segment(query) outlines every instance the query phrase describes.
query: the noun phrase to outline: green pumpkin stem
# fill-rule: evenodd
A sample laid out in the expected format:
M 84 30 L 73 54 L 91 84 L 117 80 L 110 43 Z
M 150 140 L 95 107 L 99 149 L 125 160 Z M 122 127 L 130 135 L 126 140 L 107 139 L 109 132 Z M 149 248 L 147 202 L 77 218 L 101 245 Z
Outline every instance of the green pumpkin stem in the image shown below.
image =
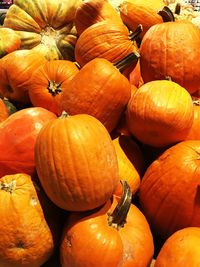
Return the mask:
M 113 64 L 120 72 L 124 72 L 122 71 L 124 70 L 131 64 L 135 61 L 139 59 L 140 55 L 138 52 L 135 51 L 131 53 L 121 60 Z
M 122 180 L 121 182 L 123 187 L 123 193 L 121 198 L 119 202 L 112 213 L 113 214 L 108 214 L 108 225 L 113 227 L 117 229 L 118 230 L 124 226 L 126 222 L 127 215 L 131 205 L 132 199 L 132 194 L 130 188 L 130 187 L 126 181 Z
M 164 23 L 165 22 L 175 21 L 175 18 L 173 13 L 170 9 L 169 7 L 165 6 L 163 9 L 158 12 L 158 13 L 162 18 Z

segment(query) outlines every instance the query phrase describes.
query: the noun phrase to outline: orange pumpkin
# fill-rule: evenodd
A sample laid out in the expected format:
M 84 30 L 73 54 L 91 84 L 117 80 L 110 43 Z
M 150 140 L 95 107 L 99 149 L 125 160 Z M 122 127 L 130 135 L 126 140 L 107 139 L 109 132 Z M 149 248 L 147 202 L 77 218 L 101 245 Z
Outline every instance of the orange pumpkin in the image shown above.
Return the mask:
M 116 23 L 123 23 L 119 15 L 116 10 L 111 4 L 108 0 L 89 0 L 82 2 L 77 9 L 74 21 L 75 26 L 78 34 L 80 35 L 85 29 L 94 24 L 101 21 L 105 20 L 109 20 Z
M 92 209 L 104 204 L 113 193 L 119 180 L 118 175 L 118 167 L 116 153 L 109 134 L 104 126 L 95 118 L 89 115 L 83 114 L 68 116 L 65 112 L 58 118 L 48 123 L 41 129 L 36 141 L 35 150 L 35 159 L 36 169 L 41 183 L 48 197 L 58 206 L 66 210 L 82 211 Z
M 141 34 L 141 38 L 142 38 L 148 29 L 152 26 L 159 23 L 162 23 L 163 21 L 162 17 L 157 13 L 164 8 L 164 2 L 161 0 L 153 0 L 155 1 L 149 0 L 126 0 L 121 3 L 119 7 L 120 15 L 124 23 L 124 24 L 128 26 L 130 30 L 134 30 L 137 26 L 137 25 L 142 24 L 143 30 Z
M 193 123 L 188 134 L 186 138 L 186 140 L 200 140 L 200 99 L 198 98 L 194 98 L 193 96 L 193 102 L 194 114 L 194 118 Z
M 128 102 L 131 96 L 131 86 L 129 82 L 119 71 L 112 63 L 105 59 L 101 58 L 96 58 L 87 63 L 75 76 L 68 84 L 68 89 L 64 91 L 61 97 L 61 109 L 66 111 L 70 115 L 80 114 L 82 113 L 91 115 L 95 117 L 102 122 L 110 133 L 116 126 L 119 120 L 121 115 L 125 109 Z M 119 68 L 123 66 L 120 61 Z
M 25 104 L 30 103 L 30 101 L 26 84 L 35 69 L 45 62 L 47 62 L 45 58 L 37 52 L 30 50 L 17 50 L 1 58 L 0 63 L 0 94 L 8 99 L 12 101 L 21 103 Z
M 199 266 L 200 264 L 200 228 L 198 227 L 189 227 L 178 231 L 168 238 L 168 239 L 164 244 L 159 253 L 156 260 L 154 267 L 165 267 L 163 266 L 178 267 L 176 266 L 186 267 L 190 266 L 191 267 Z
M 103 21 L 96 23 L 85 29 L 79 37 L 76 44 L 75 49 L 75 58 L 78 63 L 82 66 L 88 62 L 95 58 L 104 58 L 108 60 L 113 63 L 115 63 L 122 59 L 128 55 L 133 52 L 136 54 L 136 57 L 140 57 L 139 56 L 136 45 L 134 45 L 133 41 L 129 39 L 129 30 L 125 25 L 108 21 L 104 19 Z M 136 62 L 135 61 L 132 70 L 135 66 Z
M 175 143 L 185 139 L 192 125 L 193 119 L 193 106 L 192 99 L 189 92 L 175 82 L 164 80 L 155 81 L 149 82 L 141 86 L 132 96 L 128 104 L 126 116 L 128 128 L 132 135 L 133 135 L 142 143 L 157 147 L 164 147 Z
M 89 213 L 71 213 L 66 222 L 63 232 L 60 251 L 62 267 L 89 267 L 93 266 L 110 267 L 123 266 L 142 267 L 146 267 L 150 265 L 151 259 L 153 254 L 154 248 L 152 235 L 148 224 L 144 216 L 137 207 L 131 204 L 131 192 L 125 187 L 123 196 L 120 200 L 116 197 L 107 201 L 103 207 Z
M 168 237 L 176 231 L 190 226 L 200 227 L 200 178 L 200 163 L 199 159 L 200 151 L 200 141 L 184 141 L 179 143 L 164 151 L 162 155 L 160 156 L 149 166 L 142 179 L 139 195 L 141 209 L 149 222 L 153 230 L 156 234 L 164 239 Z
M 4 101 L 0 98 L 0 122 L 4 121 L 7 117 L 8 119 L 9 114 L 8 110 L 5 104 L 4 105 Z
M 141 73 L 144 83 L 155 80 L 163 80 L 168 76 L 174 81 L 192 93 L 200 89 L 200 77 L 199 73 L 200 65 L 200 61 L 195 59 L 200 58 L 200 34 L 199 30 L 195 25 L 188 21 L 176 21 L 174 22 L 167 22 L 154 25 L 149 29 L 142 40 L 140 48 L 140 59 Z
M 62 110 L 60 110 L 60 103 L 61 95 L 64 91 L 68 89 L 68 84 L 67 86 L 68 81 L 72 79 L 79 70 L 77 66 L 73 62 L 65 60 L 54 60 L 46 62 L 35 71 L 29 80 L 26 85 L 29 94 L 30 100 L 33 106 L 37 106 L 45 108 L 50 111 L 55 113 L 57 115 L 61 115 Z
M 8 28 L 2 27 L 0 29 L 0 38 L 1 42 L 0 53 L 0 58 L 1 58 L 7 54 L 19 49 L 21 44 L 21 40 L 19 36 L 14 30 Z
M 129 184 L 132 194 L 135 194 L 138 190 L 140 185 L 140 181 L 142 176 L 144 172 L 144 158 L 139 146 L 137 144 L 130 136 L 122 135 L 113 139 L 113 142 L 117 156 L 118 161 L 119 175 L 119 179 L 121 180 L 125 180 Z M 119 184 L 115 192 L 116 195 L 121 195 L 121 185 L 119 181 Z
M 25 174 L 17 174 L 13 175 L 10 175 L 0 178 L 0 215 L 1 219 L 0 232 L 0 266 L 5 267 L 36 267 L 40 266 L 49 259 L 53 252 L 55 245 L 53 235 L 45 218 L 37 193 L 30 176 Z

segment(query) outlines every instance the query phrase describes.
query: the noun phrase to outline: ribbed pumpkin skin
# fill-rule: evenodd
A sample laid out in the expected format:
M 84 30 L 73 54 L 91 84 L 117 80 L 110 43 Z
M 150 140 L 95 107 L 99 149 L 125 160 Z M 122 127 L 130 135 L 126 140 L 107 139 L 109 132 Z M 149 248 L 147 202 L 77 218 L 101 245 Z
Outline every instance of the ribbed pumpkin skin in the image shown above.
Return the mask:
M 59 0 L 55 1 L 47 0 L 15 0 L 13 5 L 9 9 L 6 15 L 3 26 L 17 31 L 22 41 L 21 46 L 22 49 L 33 49 L 41 52 L 49 59 L 73 59 L 74 55 L 74 47 L 77 38 L 76 31 L 73 26 L 73 22 L 76 10 L 81 2 L 80 0 Z
M 6 28 L 0 28 L 0 37 L 1 41 L 0 54 L 0 58 L 1 58 L 7 54 L 20 48 L 21 43 L 21 39 L 20 39 L 19 35 L 16 34 L 12 29 Z
M 104 58 L 108 60 L 113 63 L 117 62 L 122 59 L 128 55 L 132 52 L 137 50 L 132 41 L 128 39 L 129 33 L 128 29 L 125 25 L 112 23 L 105 20 L 94 24 L 87 28 L 80 36 L 77 41 L 75 48 L 75 58 L 78 63 L 82 66 L 91 60 L 95 58 Z
M 154 267 L 168 267 L 166 266 L 175 267 L 179 266 L 183 267 L 187 267 L 189 266 L 191 267 L 200 266 L 200 228 L 194 227 L 189 227 L 178 231 L 171 236 L 165 243 L 161 249 L 157 257 Z
M 192 99 L 188 91 L 176 83 L 164 80 L 149 82 L 141 86 L 132 96 L 128 104 L 126 116 L 128 128 L 131 133 L 139 140 L 143 143 L 146 144 L 157 147 L 164 147 L 185 139 L 189 131 L 193 121 L 193 106 Z
M 30 176 L 25 174 L 16 174 L 2 177 L 0 180 L 0 215 L 1 219 L 0 232 L 0 267 L 38 267 L 48 260 L 53 253 L 54 249 L 54 245 L 53 237 L 47 222 L 46 222 L 42 208 L 32 181 Z
M 61 115 L 62 110 L 60 110 L 60 103 L 61 95 L 68 87 L 68 83 L 79 71 L 78 67 L 72 62 L 67 60 L 54 60 L 46 62 L 36 70 L 28 81 L 27 80 L 26 89 L 27 87 L 31 103 L 35 106 L 42 107 L 56 114 L 57 115 Z
M 168 237 L 176 231 L 183 228 L 193 226 L 200 227 L 200 186 L 199 188 L 200 182 L 200 141 L 183 141 L 166 150 L 162 155 L 149 166 L 142 179 L 139 196 L 140 198 L 141 209 L 149 222 L 152 228 L 158 236 L 165 238 Z
M 91 115 L 95 117 L 102 122 L 110 133 L 116 126 L 131 96 L 131 86 L 128 80 L 120 73 L 118 69 L 114 67 L 112 63 L 105 59 L 96 58 L 87 63 L 74 77 L 68 84 L 68 89 L 64 91 L 61 97 L 61 109 L 66 111 L 69 115 L 82 114 L 87 114 Z
M 98 120 L 93 117 L 88 115 L 81 114 L 79 115 L 61 117 L 47 124 L 40 132 L 36 142 L 35 151 L 35 159 L 37 172 L 42 185 L 49 198 L 58 206 L 67 210 L 81 211 L 95 208 L 105 203 L 113 193 L 119 180 L 118 173 L 118 168 L 116 154 L 110 137 L 106 129 Z
M 123 1 L 119 8 L 120 14 L 121 17 L 124 23 L 124 24 L 128 26 L 130 30 L 134 31 L 139 24 L 142 24 L 143 30 L 141 34 L 140 33 L 140 37 L 143 37 L 147 30 L 152 26 L 156 24 L 164 22 L 163 21 L 162 17 L 157 13 L 164 7 L 164 4 L 162 0 L 153 0 L 155 1 L 147 0 L 126 0 L 128 1 Z
M 127 267 L 148 267 L 152 258 L 154 247 L 152 235 L 146 219 L 139 209 L 135 205 L 131 204 L 124 227 L 118 230 L 113 227 L 108 225 L 108 214 L 111 214 L 117 203 L 117 199 L 114 197 L 112 204 L 110 200 L 99 210 L 90 214 L 78 213 L 71 213 L 69 218 L 66 222 L 63 232 L 60 249 L 61 261 L 62 267 L 109 267 L 116 267 L 120 266 Z
M 200 58 L 200 33 L 198 28 L 189 22 L 180 21 L 178 22 L 170 22 L 162 23 L 152 26 L 147 32 L 142 40 L 140 48 L 140 54 L 141 74 L 145 83 L 154 80 L 163 80 L 167 76 L 171 77 L 171 80 L 186 88 L 191 94 L 200 89 L 200 77 L 199 73 L 200 65 L 200 61 L 195 59 Z

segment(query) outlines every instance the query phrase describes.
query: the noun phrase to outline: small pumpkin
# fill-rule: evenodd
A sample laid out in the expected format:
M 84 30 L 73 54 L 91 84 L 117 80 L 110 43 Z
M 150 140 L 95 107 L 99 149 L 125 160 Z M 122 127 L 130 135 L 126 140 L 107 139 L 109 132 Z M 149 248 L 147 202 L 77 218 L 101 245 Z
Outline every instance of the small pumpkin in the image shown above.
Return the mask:
M 0 94 L 4 97 L 11 101 L 26 104 L 30 103 L 30 101 L 26 84 L 30 78 L 34 70 L 46 61 L 44 56 L 34 51 L 28 50 L 17 50 L 7 55 L 0 59 Z
M 134 30 L 137 26 L 137 25 L 142 24 L 143 31 L 142 32 L 140 36 L 142 38 L 149 28 L 154 25 L 160 23 L 164 22 L 163 21 L 162 17 L 159 15 L 159 11 L 163 9 L 164 7 L 164 2 L 161 0 L 153 0 L 155 1 L 147 0 L 125 0 L 120 4 L 119 9 L 120 15 L 124 24 L 128 26 L 130 30 Z
M 79 71 L 78 67 L 73 62 L 66 60 L 51 60 L 53 61 L 48 61 L 36 69 L 31 77 L 27 82 L 26 85 L 32 105 L 42 107 L 56 114 L 57 115 L 61 115 L 62 111 L 60 108 L 60 103 L 61 95 L 66 89 L 68 92 L 68 83 Z
M 200 163 L 199 159 L 200 149 L 200 140 L 187 140 L 179 143 L 165 150 L 147 169 L 142 179 L 139 194 L 139 200 L 141 209 L 149 222 L 154 233 L 165 240 L 167 238 L 175 232 L 186 227 L 200 227 L 200 207 L 199 203 L 200 199 Z
M 8 28 L 2 27 L 0 29 L 0 39 L 1 43 L 0 50 L 0 58 L 1 58 L 7 54 L 12 52 L 13 51 L 20 49 L 21 44 L 21 40 L 19 36 L 14 30 Z
M 90 26 L 98 22 L 105 20 L 110 20 L 110 21 L 123 24 L 123 22 L 120 17 L 116 10 L 111 4 L 108 0 L 89 0 L 82 2 L 76 11 L 74 22 L 77 32 L 79 35 L 86 29 Z
M 30 176 L 26 174 L 18 173 L 14 175 L 8 175 L 0 178 L 0 215 L 1 219 L 0 232 L 0 266 L 5 267 L 20 267 L 24 266 L 29 267 L 38 267 L 48 260 L 53 253 L 55 246 L 53 234 L 45 218 L 42 207 L 38 198 L 37 193 Z
M 13 4 L 8 10 L 3 25 L 16 31 L 21 39 L 21 49 L 33 49 L 43 54 L 48 59 L 66 59 L 73 60 L 74 56 L 74 48 L 77 38 L 77 34 L 73 23 L 76 10 L 82 0 L 59 0 L 55 1 L 49 0 L 15 0 Z
M 193 122 L 194 117 L 193 110 L 193 105 L 191 96 L 186 89 L 185 89 L 178 84 L 174 82 L 166 80 L 159 80 L 146 83 L 136 90 L 129 101 L 126 114 L 127 124 L 128 128 L 132 135 L 136 137 L 142 143 L 157 147 L 165 147 L 186 139 Z
M 45 109 L 38 107 L 33 107 L 31 108 L 23 109 L 18 111 L 11 115 L 5 120 L 0 124 L 0 177 L 10 174 L 21 173 L 25 173 L 33 176 L 35 172 L 34 152 L 34 148 L 36 137 L 43 125 L 48 121 L 57 117 L 55 114 Z
M 82 114 L 70 116 L 64 112 L 60 117 L 48 123 L 41 129 L 36 141 L 35 148 L 35 163 L 39 179 L 48 197 L 59 207 L 66 210 L 81 211 L 93 209 L 104 204 L 112 195 L 116 187 L 119 180 L 117 159 L 114 147 L 110 136 L 106 129 L 100 121 L 90 115 Z
M 175 267 L 179 266 L 186 267 L 188 266 L 193 267 L 200 265 L 200 228 L 198 227 L 187 227 L 187 228 L 180 230 L 176 232 L 168 238 L 162 247 L 157 257 L 154 267 L 161 267 L 166 266 Z
M 150 264 L 154 249 L 153 238 L 148 224 L 144 216 L 136 206 L 131 203 L 131 193 L 126 183 L 125 182 L 123 195 L 120 199 L 115 197 L 107 201 L 102 207 L 91 212 L 79 213 L 71 213 L 66 221 L 61 240 L 60 255 L 62 267 L 89 267 L 93 266 L 110 267 L 122 266 L 143 267 L 148 267 Z
M 104 20 L 94 24 L 89 27 L 82 32 L 77 41 L 75 48 L 75 60 L 79 63 L 81 67 L 90 61 L 95 58 L 102 58 L 106 59 L 112 63 L 115 63 L 127 56 L 131 53 L 135 53 L 136 56 L 139 57 L 137 45 L 129 38 L 129 30 L 125 25 Z M 132 69 L 135 67 L 136 63 L 135 61 Z
M 154 25 L 149 29 L 142 40 L 140 48 L 140 59 L 141 73 L 144 83 L 155 80 L 162 80 L 166 77 L 171 77 L 172 80 L 188 90 L 191 94 L 200 89 L 200 77 L 199 72 L 200 66 L 200 62 L 196 59 L 200 57 L 200 36 L 199 29 L 195 25 L 188 21 L 168 21 L 170 22 L 165 22 Z
M 119 136 L 113 139 L 113 142 L 117 156 L 118 161 L 119 175 L 119 179 L 121 180 L 125 180 L 129 184 L 131 191 L 133 195 L 138 191 L 140 184 L 141 179 L 144 172 L 144 158 L 139 146 L 130 136 L 122 135 Z M 115 192 L 116 195 L 120 195 L 122 190 L 120 182 Z
M 102 58 L 95 58 L 82 67 L 80 70 L 68 84 L 68 89 L 64 91 L 61 96 L 61 109 L 66 111 L 70 115 L 85 113 L 95 117 L 100 120 L 110 133 L 114 128 L 115 128 L 122 114 L 126 107 L 131 95 L 131 86 L 127 78 L 126 78 L 120 73 L 119 69 L 127 64 L 125 59 L 125 63 L 121 61 L 115 66 L 107 60 Z M 130 55 L 131 61 L 132 59 L 132 55 Z

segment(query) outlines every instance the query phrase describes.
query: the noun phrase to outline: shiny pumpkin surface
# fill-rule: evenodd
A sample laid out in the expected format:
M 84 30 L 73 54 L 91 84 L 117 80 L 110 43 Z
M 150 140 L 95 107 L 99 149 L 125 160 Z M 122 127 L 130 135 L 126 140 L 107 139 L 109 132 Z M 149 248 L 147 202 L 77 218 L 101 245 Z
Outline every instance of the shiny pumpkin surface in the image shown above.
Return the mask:
M 66 222 L 66 224 L 63 230 L 63 234 L 60 251 L 62 267 L 94 267 L 98 266 L 105 267 L 148 267 L 150 263 L 154 248 L 152 236 L 149 226 L 144 216 L 136 206 L 132 205 L 129 210 L 124 227 L 118 230 L 113 227 L 108 225 L 108 217 L 115 207 L 117 203 L 117 199 L 115 197 L 113 202 L 109 201 L 100 209 L 89 214 L 72 213 Z
M 200 155 L 200 141 L 184 141 L 175 145 L 168 149 L 149 166 L 142 179 L 139 196 L 140 198 L 141 209 L 154 230 L 159 236 L 166 238 L 176 231 L 183 228 L 193 226 L 200 227 Z
M 118 175 L 118 168 L 116 155 L 112 141 L 105 127 L 95 118 L 89 115 L 82 114 L 71 116 L 64 114 L 62 116 L 48 123 L 42 128 L 37 138 L 35 148 L 35 159 L 36 169 L 41 183 L 48 197 L 58 206 L 66 210 L 81 211 L 92 209 L 104 204 L 113 193 L 119 180 Z
M 27 49 L 33 49 L 41 52 L 49 59 L 72 59 L 73 57 L 74 46 L 77 38 L 73 23 L 75 12 L 81 1 L 77 0 L 59 0 L 55 1 L 47 0 L 15 0 L 13 5 L 9 9 L 6 15 L 3 25 L 16 31 L 20 36 L 22 43 L 20 48 Z
M 30 176 L 25 174 L 16 174 L 14 175 L 10 175 L 0 178 L 0 214 L 1 218 L 0 233 L 0 266 L 5 267 L 39 267 L 52 255 L 54 248 L 54 243 L 52 234 L 44 216 L 37 194 Z
M 34 108 L 29 108 L 18 111 L 11 115 L 5 120 L 0 124 L 0 177 L 4 176 L 4 175 L 22 172 L 31 175 L 35 174 L 34 152 L 34 148 L 36 137 L 42 127 L 47 121 L 55 118 L 57 116 L 55 114 L 49 111 L 39 107 L 32 107 Z

